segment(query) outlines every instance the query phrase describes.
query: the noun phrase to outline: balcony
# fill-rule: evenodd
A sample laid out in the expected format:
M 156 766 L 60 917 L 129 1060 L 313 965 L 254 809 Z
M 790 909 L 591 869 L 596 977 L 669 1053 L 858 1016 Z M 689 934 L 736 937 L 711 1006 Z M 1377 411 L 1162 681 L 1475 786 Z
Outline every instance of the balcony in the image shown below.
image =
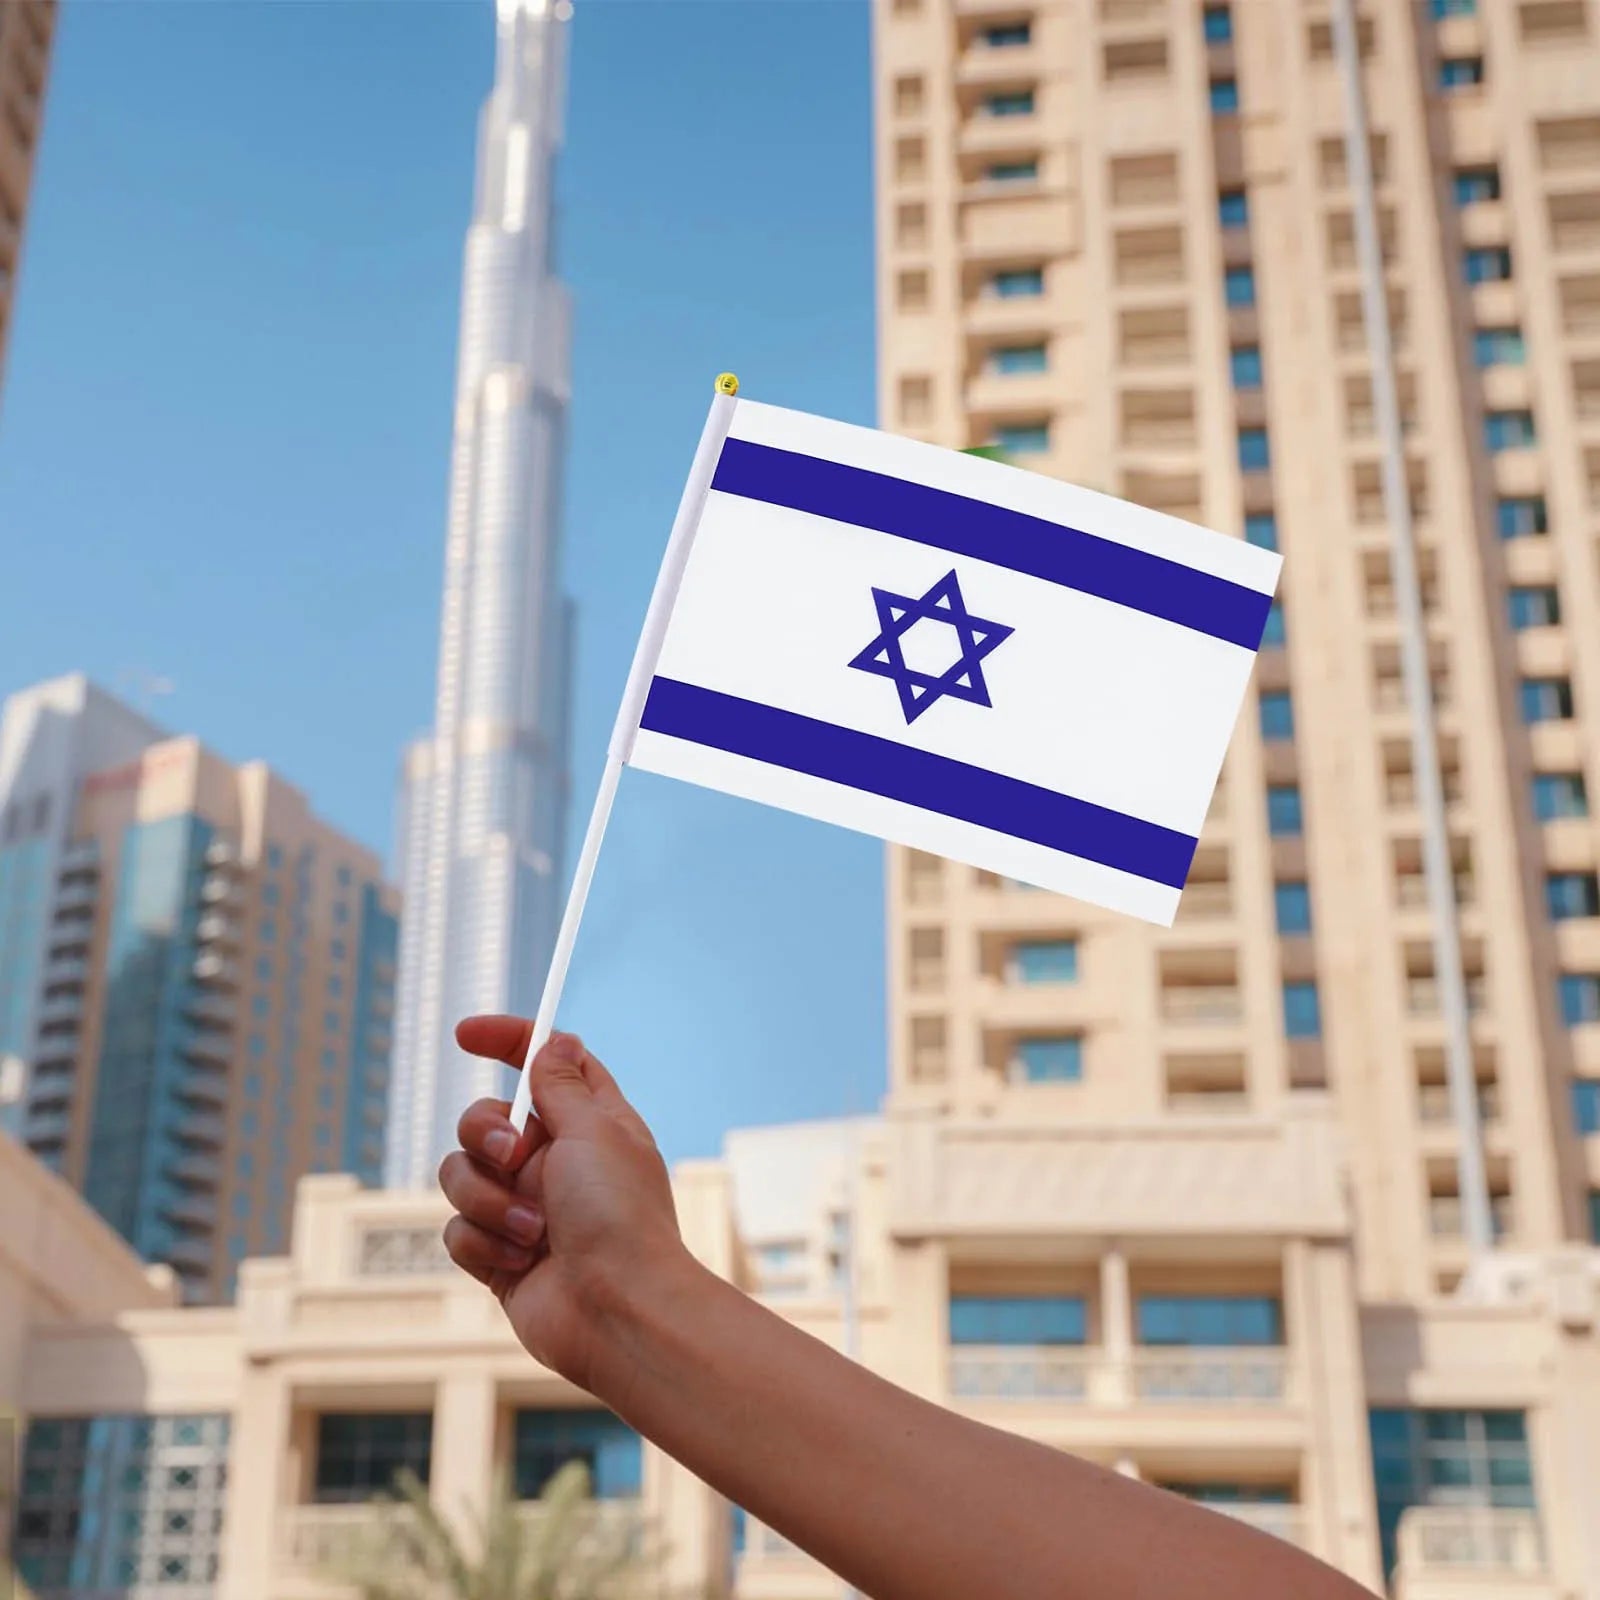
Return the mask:
M 200 917 L 196 926 L 196 941 L 202 944 L 212 944 L 223 947 L 236 947 L 240 937 L 239 929 L 235 921 L 219 911 L 210 911 Z
M 1205 1502 L 1207 1508 L 1302 1548 L 1307 1548 L 1307 1532 L 1303 1509 L 1299 1504 L 1271 1501 L 1241 1502 Z
M 181 1009 L 184 1016 L 201 1023 L 208 1023 L 220 1028 L 230 1028 L 236 1016 L 235 1002 L 231 995 L 204 989 L 197 989 L 189 992 L 184 998 Z
M 72 842 L 64 847 L 58 859 L 58 871 L 62 877 L 79 873 L 94 873 L 98 871 L 99 857 L 99 846 L 95 839 L 89 838 Z
M 1200 919 L 1214 920 L 1231 916 L 1234 908 L 1230 882 L 1224 880 L 1190 882 L 1183 890 L 1177 914 L 1178 922 Z
M 23 1137 L 28 1144 L 54 1144 L 65 1140 L 70 1129 L 70 1109 L 66 1107 L 54 1107 L 34 1106 L 29 1108 L 24 1124 Z
M 201 902 L 208 907 L 236 903 L 239 897 L 238 885 L 231 875 L 215 871 L 203 881 L 200 891 Z
M 1546 1566 L 1537 1514 L 1531 1510 L 1457 1506 L 1412 1507 L 1402 1514 L 1398 1528 L 1398 1562 L 1394 1589 L 1396 1600 L 1458 1600 L 1463 1595 L 1483 1596 L 1485 1600 L 1553 1600 L 1561 1593 Z
M 241 857 L 238 845 L 226 838 L 216 838 L 208 846 L 204 855 L 205 866 L 215 869 L 238 868 L 241 864 Z
M 221 1178 L 221 1165 L 216 1153 L 207 1151 L 185 1150 L 168 1157 L 162 1164 L 162 1173 L 174 1181 L 201 1189 L 213 1189 Z
M 233 1055 L 233 1043 L 230 1033 L 191 1028 L 184 1031 L 178 1042 L 179 1053 L 191 1059 L 204 1063 L 224 1065 L 231 1063 Z
M 97 887 L 92 881 L 74 881 L 60 886 L 56 895 L 55 908 L 57 916 L 68 915 L 92 911 L 97 899 Z
M 217 951 L 203 951 L 195 960 L 192 971 L 196 980 L 221 988 L 231 989 L 237 986 L 240 980 L 240 974 L 237 963 Z
M 81 1016 L 83 1002 L 81 993 L 62 993 L 48 996 L 42 1000 L 37 1016 L 38 1026 L 59 1028 L 76 1026 Z
M 87 982 L 89 974 L 89 963 L 83 955 L 64 953 L 52 954 L 45 965 L 42 976 L 45 988 L 75 986 L 80 987 Z
M 1289 1396 L 1288 1351 L 1278 1347 L 1219 1348 L 1146 1348 L 1134 1352 L 1133 1387 L 1137 1399 L 1148 1404 L 1282 1405 Z
M 1088 1396 L 1091 1373 L 1097 1362 L 1097 1353 L 1078 1346 L 992 1346 L 966 1345 L 950 1349 L 948 1381 L 952 1398 L 977 1400 L 1006 1399 L 1085 1401 Z
M 157 1212 L 160 1217 L 182 1226 L 209 1229 L 215 1226 L 217 1208 L 211 1197 L 190 1192 L 178 1194 L 157 1204 Z
M 1161 1017 L 1164 1022 L 1180 1026 L 1237 1024 L 1243 1017 L 1242 1001 L 1238 989 L 1232 986 L 1183 985 L 1164 989 L 1161 994 Z
M 209 1236 L 195 1234 L 177 1238 L 158 1255 L 181 1272 L 196 1273 L 208 1273 L 212 1265 L 213 1243 Z
M 735 1579 L 733 1591 L 742 1600 L 829 1600 L 845 1595 L 844 1584 L 817 1561 L 776 1531 L 746 1516 L 742 1543 L 735 1555 Z

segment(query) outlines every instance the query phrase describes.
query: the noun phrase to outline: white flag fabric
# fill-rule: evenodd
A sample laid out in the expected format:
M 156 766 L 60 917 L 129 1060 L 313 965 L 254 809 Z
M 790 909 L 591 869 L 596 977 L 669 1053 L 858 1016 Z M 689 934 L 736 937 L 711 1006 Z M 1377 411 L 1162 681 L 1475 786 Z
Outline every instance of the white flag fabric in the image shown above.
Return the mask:
M 1170 926 L 1265 626 L 1281 563 L 1278 555 L 1145 508 L 984 459 L 817 417 L 739 399 L 695 535 L 629 757 L 630 764 L 883 837 Z

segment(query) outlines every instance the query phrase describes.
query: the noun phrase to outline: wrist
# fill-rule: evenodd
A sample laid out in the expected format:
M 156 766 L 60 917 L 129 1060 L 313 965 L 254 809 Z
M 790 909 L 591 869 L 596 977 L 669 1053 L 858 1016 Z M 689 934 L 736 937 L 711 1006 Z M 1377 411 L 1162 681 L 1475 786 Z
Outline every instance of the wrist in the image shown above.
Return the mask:
M 588 1289 L 589 1315 L 594 1337 L 588 1389 L 619 1415 L 626 1416 L 641 1377 L 661 1370 L 673 1338 L 721 1281 L 676 1241 L 672 1247 L 630 1262 L 620 1269 L 600 1272 Z

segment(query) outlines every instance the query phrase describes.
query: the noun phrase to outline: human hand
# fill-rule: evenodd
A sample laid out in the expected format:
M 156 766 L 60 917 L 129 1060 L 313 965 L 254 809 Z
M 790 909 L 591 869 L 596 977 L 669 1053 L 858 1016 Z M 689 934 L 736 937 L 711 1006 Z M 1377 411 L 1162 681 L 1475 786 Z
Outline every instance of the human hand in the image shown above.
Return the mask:
M 556 1033 L 528 1069 L 535 1114 L 519 1138 L 508 1121 L 506 1101 L 480 1099 L 463 1114 L 457 1129 L 462 1148 L 443 1159 L 438 1180 L 456 1212 L 443 1232 L 451 1259 L 494 1291 L 520 1341 L 538 1361 L 593 1393 L 600 1387 L 599 1365 L 608 1323 L 640 1285 L 658 1281 L 689 1258 L 679 1232 L 668 1171 L 648 1129 L 603 1065 L 572 1035 Z M 458 1024 L 457 1040 L 470 1053 L 520 1067 L 532 1023 L 508 1016 L 477 1016 Z

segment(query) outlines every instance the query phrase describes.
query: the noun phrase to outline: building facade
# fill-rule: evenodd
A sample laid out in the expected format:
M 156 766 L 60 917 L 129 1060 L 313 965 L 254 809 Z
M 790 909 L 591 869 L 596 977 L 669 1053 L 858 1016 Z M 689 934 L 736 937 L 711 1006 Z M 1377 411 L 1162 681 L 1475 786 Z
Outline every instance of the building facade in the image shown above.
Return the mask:
M 397 937 L 397 902 L 372 854 L 313 816 L 303 797 L 259 762 L 234 768 L 189 737 L 148 742 L 136 755 L 52 790 L 56 831 L 17 840 L 0 859 L 11 904 L 30 914 L 15 942 L 25 959 L 5 966 L 17 1015 L 32 1013 L 32 1031 L 18 1033 L 28 1071 L 14 1120 L 26 1147 L 85 1195 L 97 1211 L 146 1260 L 171 1264 L 186 1301 L 206 1301 L 230 1294 L 240 1260 L 284 1245 L 295 1183 L 303 1172 L 341 1170 L 375 1184 L 381 1172 Z M 20 790 L 16 805 L 26 827 L 38 820 L 36 803 Z
M 13 0 L 0 8 L 0 378 L 10 330 L 35 151 L 39 135 L 57 7 L 56 0 Z
M 505 1069 L 465 1057 L 453 1042 L 456 1021 L 477 1011 L 534 1014 L 559 915 L 566 829 L 572 612 L 561 586 L 559 529 L 568 391 L 569 305 L 555 271 L 554 177 L 563 117 L 568 0 L 497 0 L 496 78 L 480 119 L 476 202 L 465 251 L 450 497 L 435 713 L 432 734 L 406 752 L 400 805 L 399 870 L 407 905 L 386 1177 L 395 1187 L 431 1186 L 463 1106 L 484 1095 L 504 1092 Z
M 1328 1099 L 1345 1134 L 1352 1212 L 1351 1272 L 1366 1351 L 1366 1429 L 1380 1488 L 1376 1537 L 1385 1569 L 1405 1571 L 1407 1527 L 1443 1541 L 1498 1594 L 1524 1593 L 1569 1512 L 1528 1459 L 1540 1370 L 1504 1356 L 1473 1377 L 1445 1357 L 1469 1299 L 1505 1294 L 1508 1276 L 1470 1242 L 1477 1196 L 1501 1252 L 1577 1259 L 1600 1234 L 1600 845 L 1589 799 L 1600 779 L 1600 17 L 1565 0 L 1364 0 L 1346 29 L 1344 0 L 874 0 L 881 414 L 885 425 L 949 446 L 997 445 L 1016 461 L 1281 550 L 1286 564 L 1256 673 L 1172 930 L 1152 929 L 911 851 L 890 852 L 891 1103 L 968 1127 L 1007 1117 L 1053 1127 L 1222 1127 Z M 1373 1347 L 1405 1324 L 1416 1333 L 1411 1371 Z M 1600 1593 L 1593 1539 L 1561 1592 Z M 1192 1251 L 1185 1272 L 1228 1271 Z

